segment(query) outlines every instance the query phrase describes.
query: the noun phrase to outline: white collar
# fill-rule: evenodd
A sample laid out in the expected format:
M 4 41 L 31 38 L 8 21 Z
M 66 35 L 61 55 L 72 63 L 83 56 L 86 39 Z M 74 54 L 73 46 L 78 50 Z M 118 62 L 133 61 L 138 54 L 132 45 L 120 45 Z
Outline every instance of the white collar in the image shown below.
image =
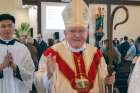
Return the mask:
M 86 46 L 85 42 L 80 48 L 77 48 L 79 49 L 74 48 L 66 41 L 65 45 L 66 45 L 71 52 L 80 52 L 85 50 Z
M 5 40 L 1 38 L 1 40 L 7 43 L 10 43 L 8 42 L 12 40 L 13 39 L 9 40 Z

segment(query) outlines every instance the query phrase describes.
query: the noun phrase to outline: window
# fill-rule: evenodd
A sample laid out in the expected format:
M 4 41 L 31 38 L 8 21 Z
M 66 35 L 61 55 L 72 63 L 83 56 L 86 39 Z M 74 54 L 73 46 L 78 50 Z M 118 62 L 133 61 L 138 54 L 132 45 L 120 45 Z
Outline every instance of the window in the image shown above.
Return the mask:
M 65 28 L 62 16 L 62 13 L 65 7 L 65 5 L 46 5 L 46 29 L 53 30 L 51 29 L 56 30 L 64 30 Z

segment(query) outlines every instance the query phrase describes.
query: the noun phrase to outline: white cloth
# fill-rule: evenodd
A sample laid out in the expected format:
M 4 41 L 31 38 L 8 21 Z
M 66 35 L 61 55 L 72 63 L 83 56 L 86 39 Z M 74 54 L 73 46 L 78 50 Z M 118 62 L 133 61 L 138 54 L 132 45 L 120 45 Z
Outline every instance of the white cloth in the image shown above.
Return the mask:
M 39 69 L 36 73 L 35 71 L 35 82 L 36 88 L 38 93 L 55 93 L 55 82 L 57 78 L 56 73 L 55 71 L 55 73 L 51 79 L 48 79 L 46 68 L 45 60 L 46 62 L 46 60 L 44 56 L 42 54 L 42 56 L 39 63 Z
M 128 93 L 140 93 L 140 57 L 138 58 L 132 73 L 130 77 L 130 80 L 128 89 Z
M 132 61 L 134 58 L 136 54 L 136 48 L 134 44 L 132 45 L 131 46 L 127 52 L 126 57 L 125 55 L 125 60 Z
M 56 86 L 55 86 L 57 78 L 56 73 L 55 71 L 55 75 L 54 73 L 51 79 L 48 79 L 48 78 L 47 74 L 44 75 L 43 80 L 43 81 L 45 88 L 46 93 L 56 93 Z
M 85 50 L 86 46 L 86 44 L 83 44 L 83 46 L 77 49 L 71 47 L 69 43 L 66 41 L 67 42 L 63 44 L 66 46 L 68 46 L 69 50 L 72 52 L 81 52 L 82 51 L 83 52 Z
M 46 87 L 46 82 L 48 82 L 48 78 L 46 76 L 46 69 L 45 58 L 43 56 L 40 58 L 38 70 L 39 71 L 35 72 L 35 83 L 34 81 L 37 91 L 37 93 L 45 93 L 46 92 L 46 88 L 45 85 Z M 45 78 L 47 79 L 44 79 Z
M 72 27 L 75 26 L 73 27 L 77 26 L 88 27 L 89 21 L 89 10 L 87 4 L 83 1 L 85 0 L 72 0 L 66 7 L 63 12 L 62 15 L 66 29 L 68 27 Z
M 26 47 L 22 44 L 18 42 L 14 42 L 16 43 L 13 45 L 8 45 L 0 44 L 0 64 L 3 63 L 4 59 L 5 55 L 6 57 L 7 51 L 11 53 L 14 61 L 13 61 L 18 67 L 19 68 L 21 77 L 23 81 L 20 80 L 15 77 L 14 77 L 12 68 L 10 67 L 6 67 L 8 68 L 3 69 L 3 73 L 4 77 L 0 79 L 0 93 L 29 93 L 30 89 L 31 91 L 33 79 L 34 66 L 30 53 L 27 48 L 28 47 Z

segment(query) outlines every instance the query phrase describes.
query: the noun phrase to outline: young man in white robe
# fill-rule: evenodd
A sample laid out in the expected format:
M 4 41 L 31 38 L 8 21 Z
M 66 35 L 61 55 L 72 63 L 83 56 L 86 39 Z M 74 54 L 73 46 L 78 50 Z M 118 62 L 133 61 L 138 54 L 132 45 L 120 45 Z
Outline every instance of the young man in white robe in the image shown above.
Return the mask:
M 1 14 L 0 17 L 0 93 L 29 93 L 30 90 L 31 92 L 33 80 L 33 73 L 35 69 L 34 66 L 30 53 L 27 48 L 27 47 L 22 44 L 18 42 L 12 37 L 14 33 L 15 29 L 15 20 L 14 16 L 13 16 L 9 14 Z

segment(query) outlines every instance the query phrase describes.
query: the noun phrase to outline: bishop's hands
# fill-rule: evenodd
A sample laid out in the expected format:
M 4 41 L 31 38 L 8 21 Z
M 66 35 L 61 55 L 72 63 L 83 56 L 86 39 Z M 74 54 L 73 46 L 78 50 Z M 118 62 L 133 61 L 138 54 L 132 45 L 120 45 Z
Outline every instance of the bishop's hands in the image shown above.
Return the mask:
M 11 53 L 6 53 L 8 54 L 4 57 L 4 61 L 1 65 L 0 63 L 0 70 L 1 72 L 4 68 L 8 67 L 11 67 L 15 72 L 16 68 L 16 64 L 13 63 L 13 58 Z
M 56 56 L 52 56 L 51 52 L 47 57 L 47 64 L 46 62 L 47 66 L 47 73 L 48 79 L 50 79 L 55 71 L 56 69 Z
M 115 80 L 115 72 L 111 73 L 113 74 L 107 76 L 105 79 L 105 84 L 110 85 L 114 84 Z

